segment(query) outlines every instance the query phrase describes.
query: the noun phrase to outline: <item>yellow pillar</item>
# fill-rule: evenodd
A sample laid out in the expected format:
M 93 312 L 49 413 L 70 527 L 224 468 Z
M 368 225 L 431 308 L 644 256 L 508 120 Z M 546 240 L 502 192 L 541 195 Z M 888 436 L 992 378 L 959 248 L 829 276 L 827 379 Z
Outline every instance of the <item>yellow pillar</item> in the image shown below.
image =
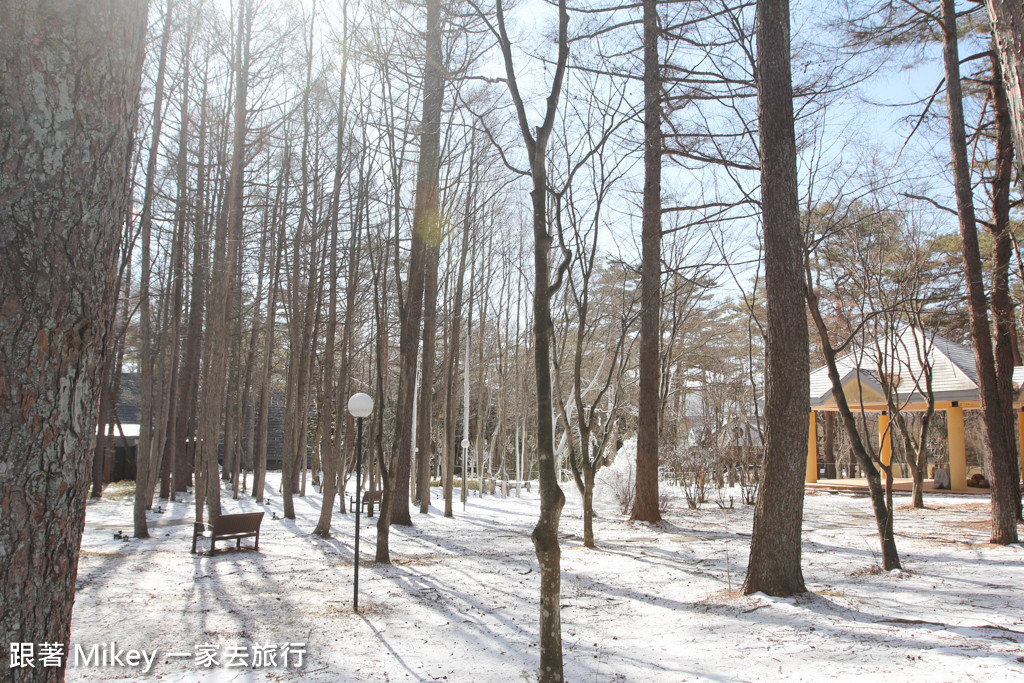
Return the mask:
M 887 412 L 884 411 L 879 414 L 878 426 L 880 449 L 880 460 L 886 466 L 890 465 L 892 452 L 891 441 L 891 431 L 889 428 L 890 421 Z
M 806 465 L 805 478 L 805 483 L 816 483 L 818 479 L 817 444 L 816 423 L 816 412 L 810 411 L 808 444 Z
M 955 401 L 952 406 L 946 410 L 947 420 L 947 429 L 951 486 L 951 490 L 958 491 L 966 491 L 966 457 L 964 432 L 963 410 Z
M 1024 479 L 1024 408 L 1022 408 L 1018 413 L 1018 442 L 1020 465 L 1020 473 Z

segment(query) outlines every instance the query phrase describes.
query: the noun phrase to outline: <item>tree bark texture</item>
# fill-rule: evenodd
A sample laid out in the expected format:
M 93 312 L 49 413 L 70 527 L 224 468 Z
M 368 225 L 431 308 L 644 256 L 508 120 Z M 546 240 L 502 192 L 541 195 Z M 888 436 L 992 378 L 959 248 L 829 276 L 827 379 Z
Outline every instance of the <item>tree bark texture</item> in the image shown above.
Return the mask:
M 995 362 L 998 387 L 1009 445 L 1013 446 L 1016 422 L 1013 407 L 1013 372 L 1017 355 L 1015 310 L 1009 283 L 1009 269 L 1013 251 L 1010 221 L 1010 191 L 1012 182 L 1014 153 L 1010 110 L 997 52 L 992 57 L 992 76 L 990 92 L 995 123 L 996 157 L 991 183 L 992 203 L 992 218 L 989 225 L 993 240 L 991 262 L 991 275 L 990 302 L 995 332 Z M 1007 464 L 1010 471 L 1009 480 L 1018 487 L 1013 496 L 1015 515 L 1018 521 L 1022 519 L 1019 464 L 1017 457 L 1009 457 Z
M 412 245 L 400 337 L 400 357 L 401 364 L 398 387 L 395 491 L 391 499 L 392 523 L 411 526 L 409 492 L 413 438 L 413 415 L 420 328 L 423 312 L 424 284 L 428 259 L 427 253 L 428 245 L 440 231 L 439 214 L 440 125 L 443 96 L 443 79 L 441 57 L 441 0 L 429 0 L 426 5 L 426 50 L 420 143 L 413 221 Z
M 1024 178 L 1024 5 L 1018 0 L 985 0 L 999 55 L 1001 79 L 1006 93 L 1014 142 L 1017 152 L 1017 162 L 1019 174 Z
M 644 69 L 644 174 L 640 284 L 641 292 L 639 368 L 638 423 L 635 491 L 631 520 L 651 522 L 660 522 L 658 474 L 660 394 L 661 280 L 661 159 L 662 142 L 661 121 L 661 81 L 658 49 L 659 35 L 657 0 L 643 0 Z
M 1006 412 L 1010 406 L 1004 406 L 999 392 L 982 270 L 964 124 L 956 21 L 954 0 L 941 0 L 942 12 L 947 105 L 949 118 L 949 136 L 955 192 L 958 212 L 971 325 L 971 333 L 979 382 L 979 390 L 987 447 L 983 452 L 984 464 L 991 486 L 992 542 L 1000 544 L 1017 543 L 1016 505 L 1015 500 L 1019 488 L 1009 461 L 1017 455 L 1006 427 Z
M 146 1 L 103 0 L 87 3 L 53 0 L 27 0 L 0 4 L 0 254 L 0 586 L 0 622 L 4 642 L 54 642 L 68 644 L 77 565 L 97 422 L 97 404 L 105 355 L 111 354 L 119 241 L 128 205 L 129 172 L 144 48 Z M 59 681 L 65 675 L 63 667 L 7 670 L 8 681 Z
M 759 495 L 755 508 L 750 557 L 743 591 L 747 594 L 759 591 L 781 597 L 806 590 L 801 569 L 801 533 L 809 408 L 809 357 L 803 273 L 803 244 L 799 219 L 796 155 L 790 51 L 790 20 L 788 0 L 758 0 L 756 14 L 758 108 L 765 257 L 766 315 L 766 353 L 765 446 Z

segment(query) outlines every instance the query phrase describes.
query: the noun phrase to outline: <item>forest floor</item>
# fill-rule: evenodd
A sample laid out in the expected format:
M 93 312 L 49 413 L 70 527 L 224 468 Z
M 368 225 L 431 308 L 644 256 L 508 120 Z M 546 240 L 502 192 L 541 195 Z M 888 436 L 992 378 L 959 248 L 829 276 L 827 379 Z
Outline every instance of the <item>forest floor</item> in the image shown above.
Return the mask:
M 354 514 L 335 514 L 332 539 L 313 537 L 322 497 L 311 488 L 295 502 L 297 520 L 283 519 L 276 472 L 269 475 L 266 506 L 224 492 L 224 512 L 265 510 L 259 552 L 225 542 L 215 555 L 190 554 L 193 509 L 191 494 L 150 514 L 152 538 L 120 540 L 114 534 L 132 530 L 131 497 L 89 502 L 80 560 L 67 677 L 71 681 L 120 679 L 239 681 L 536 681 L 539 574 L 530 536 L 539 509 L 537 489 L 507 498 L 471 495 L 464 509 L 456 498 L 456 517 L 444 519 L 437 489 L 428 516 L 413 512 L 414 527 L 391 528 L 391 567 L 373 564 L 377 519 L 362 517 L 359 613 L 352 610 Z M 748 555 L 753 512 L 734 490 L 735 508 L 722 510 L 713 501 L 690 511 L 677 487 L 668 487 L 668 509 L 661 524 L 630 523 L 612 500 L 599 500 L 595 550 L 583 547 L 581 505 L 570 482 L 562 522 L 562 627 L 565 675 L 567 681 L 796 680 L 999 681 L 1024 679 L 1024 546 L 997 547 L 988 543 L 988 497 L 925 496 L 926 509 L 913 510 L 908 496 L 897 496 L 895 529 L 904 569 L 885 573 L 879 568 L 878 543 L 869 498 L 845 493 L 809 492 L 805 499 L 803 567 L 808 593 L 785 599 L 739 594 Z M 139 665 L 96 666 L 97 659 L 111 649 L 156 652 L 149 674 Z M 95 644 L 97 658 L 84 662 Z

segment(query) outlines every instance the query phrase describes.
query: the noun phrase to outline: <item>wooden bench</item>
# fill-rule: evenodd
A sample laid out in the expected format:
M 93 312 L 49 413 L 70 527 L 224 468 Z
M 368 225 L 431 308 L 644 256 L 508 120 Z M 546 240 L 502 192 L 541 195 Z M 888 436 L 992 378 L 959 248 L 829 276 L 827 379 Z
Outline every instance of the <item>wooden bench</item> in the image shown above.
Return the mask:
M 195 554 L 198 538 L 205 535 L 204 532 L 208 527 L 211 531 L 210 537 L 211 541 L 210 553 L 214 553 L 216 541 L 221 540 L 236 540 L 236 548 L 240 549 L 241 538 L 255 537 L 254 549 L 258 550 L 260 527 L 265 512 L 254 512 L 256 513 L 223 514 L 216 518 L 212 525 L 196 522 L 194 526 L 192 548 L 191 552 Z
M 362 502 L 362 507 L 366 509 L 368 515 L 371 502 L 371 493 L 367 491 L 363 493 Z M 372 493 L 372 503 L 379 508 L 382 501 L 382 491 L 379 490 Z M 357 496 L 350 496 L 350 512 L 355 512 L 355 507 L 357 499 Z

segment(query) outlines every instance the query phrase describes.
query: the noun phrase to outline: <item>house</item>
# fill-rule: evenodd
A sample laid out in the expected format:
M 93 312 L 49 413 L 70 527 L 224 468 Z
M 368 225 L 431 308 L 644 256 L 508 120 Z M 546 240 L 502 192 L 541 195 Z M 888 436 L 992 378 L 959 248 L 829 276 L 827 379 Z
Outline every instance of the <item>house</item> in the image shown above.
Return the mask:
M 121 373 L 118 397 L 116 408 L 116 418 L 112 419 L 106 430 L 111 440 L 111 449 L 104 467 L 104 481 L 134 480 L 136 474 L 136 457 L 140 433 L 140 406 L 141 402 L 140 377 L 138 373 Z M 268 470 L 280 469 L 283 457 L 285 396 L 283 392 L 272 392 L 268 414 L 267 465 Z M 188 453 L 194 442 L 194 435 L 190 435 L 186 447 Z M 223 451 L 223 444 L 219 444 L 219 452 Z M 248 430 L 243 439 L 250 438 Z

